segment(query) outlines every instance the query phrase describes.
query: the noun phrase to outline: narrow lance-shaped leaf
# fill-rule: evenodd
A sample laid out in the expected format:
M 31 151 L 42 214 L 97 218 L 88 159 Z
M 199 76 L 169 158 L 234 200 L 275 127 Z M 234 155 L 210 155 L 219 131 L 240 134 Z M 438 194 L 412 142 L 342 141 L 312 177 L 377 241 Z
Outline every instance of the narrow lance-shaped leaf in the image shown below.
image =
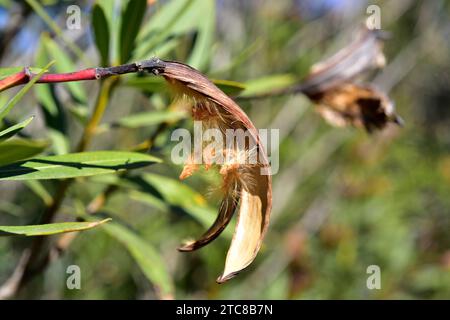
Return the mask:
M 81 231 L 91 229 L 96 227 L 111 220 L 110 218 L 99 221 L 87 222 L 69 222 L 46 224 L 38 225 L 16 226 L 0 226 L 0 236 L 10 236 L 15 235 L 32 236 L 36 236 L 51 235 L 70 232 Z
M 100 4 L 95 4 L 92 10 L 92 22 L 94 34 L 95 42 L 101 58 L 101 62 L 102 66 L 107 66 L 109 63 L 109 57 L 110 35 L 108 22 L 103 8 Z
M 147 0 L 133 0 L 128 2 L 124 12 L 122 16 L 122 23 L 120 31 L 120 59 L 121 63 L 127 62 L 130 58 L 135 47 L 135 41 L 144 16 L 145 15 Z
M 24 128 L 32 121 L 34 117 L 31 117 L 21 122 L 9 127 L 2 131 L 0 131 L 0 141 L 5 140 L 13 136 Z
M 86 152 L 52 156 L 40 157 L 0 167 L 0 180 L 17 180 L 40 179 L 55 179 L 72 178 L 102 174 L 113 173 L 124 170 L 138 168 L 159 162 L 161 160 L 146 154 L 132 152 L 112 151 L 95 151 L 93 152 Z

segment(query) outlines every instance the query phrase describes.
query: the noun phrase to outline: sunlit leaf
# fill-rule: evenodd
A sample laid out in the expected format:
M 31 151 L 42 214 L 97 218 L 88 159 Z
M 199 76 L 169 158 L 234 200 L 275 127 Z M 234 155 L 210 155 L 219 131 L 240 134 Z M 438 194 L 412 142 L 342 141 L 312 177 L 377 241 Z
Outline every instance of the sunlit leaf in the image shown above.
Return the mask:
M 0 180 L 16 180 L 39 179 L 56 179 L 71 178 L 110 173 L 114 173 L 128 169 L 133 169 L 160 162 L 160 160 L 149 155 L 140 153 L 117 151 L 95 151 L 91 152 L 86 152 L 69 154 L 52 156 L 40 157 L 0 167 Z
M 35 236 L 50 235 L 71 232 L 77 231 L 81 231 L 91 229 L 111 220 L 110 218 L 99 221 L 91 222 L 71 222 L 57 223 L 37 225 L 17 226 L 0 226 L 0 236 L 22 235 L 27 236 Z

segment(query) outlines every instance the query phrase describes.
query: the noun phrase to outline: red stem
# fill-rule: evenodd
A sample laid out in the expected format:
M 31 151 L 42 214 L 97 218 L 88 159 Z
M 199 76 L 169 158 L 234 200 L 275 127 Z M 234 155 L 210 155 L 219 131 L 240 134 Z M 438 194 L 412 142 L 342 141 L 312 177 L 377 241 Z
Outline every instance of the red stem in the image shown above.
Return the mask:
M 66 82 L 73 81 L 92 80 L 97 79 L 96 76 L 96 68 L 92 68 L 88 69 L 82 70 L 76 72 L 56 74 L 46 74 L 42 75 L 40 79 L 36 82 L 39 83 L 49 83 Z
M 69 73 L 64 73 L 44 74 L 36 83 L 54 83 L 74 81 L 95 80 L 103 79 L 111 76 L 138 72 L 146 70 L 149 71 L 160 66 L 161 61 L 155 58 L 154 59 L 142 61 L 142 62 L 126 64 L 112 67 L 102 68 L 91 68 Z M 25 84 L 31 80 L 35 75 L 28 68 L 24 68 L 24 70 L 18 73 L 9 76 L 1 80 L 0 81 L 0 92 L 12 87 Z
M 29 81 L 29 76 L 26 71 L 27 70 L 24 70 L 18 73 L 7 77 L 1 80 L 0 81 L 0 92 L 9 88 L 23 84 L 24 84 Z

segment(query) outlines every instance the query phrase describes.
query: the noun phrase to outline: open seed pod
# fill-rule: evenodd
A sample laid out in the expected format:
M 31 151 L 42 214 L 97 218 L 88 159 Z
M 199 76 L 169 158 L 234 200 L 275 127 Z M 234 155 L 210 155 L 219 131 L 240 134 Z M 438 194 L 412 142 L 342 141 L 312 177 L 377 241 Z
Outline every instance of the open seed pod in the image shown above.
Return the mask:
M 301 85 L 301 91 L 309 97 L 317 106 L 317 110 L 328 123 L 337 126 L 351 125 L 364 128 L 371 133 L 375 129 L 382 129 L 390 122 L 402 124 L 401 118 L 396 115 L 394 106 L 388 96 L 372 85 L 358 83 L 356 79 L 371 70 L 383 67 L 386 60 L 382 51 L 384 34 L 378 30 L 369 30 L 365 29 L 355 41 L 329 58 L 312 66 L 310 73 Z
M 190 251 L 198 249 L 206 245 L 218 237 L 230 221 L 235 211 L 238 210 L 237 224 L 226 259 L 224 272 L 217 280 L 220 284 L 230 279 L 249 265 L 255 258 L 260 248 L 269 223 L 272 198 L 270 168 L 268 158 L 259 138 L 257 130 L 248 117 L 236 103 L 218 88 L 208 79 L 198 71 L 184 64 L 171 61 L 164 61 L 154 58 L 138 66 L 142 69 L 163 76 L 176 94 L 176 99 L 187 99 L 192 107 L 192 115 L 194 120 L 202 122 L 203 129 L 218 129 L 221 135 L 225 138 L 230 129 L 240 131 L 245 134 L 246 139 L 241 143 L 228 144 L 220 150 L 203 150 L 203 163 L 207 169 L 213 165 L 217 165 L 223 180 L 222 189 L 224 196 L 220 206 L 218 216 L 214 223 L 198 240 L 188 243 L 179 248 L 180 251 Z M 192 156 L 187 162 L 179 178 L 184 179 L 191 175 L 200 167 Z

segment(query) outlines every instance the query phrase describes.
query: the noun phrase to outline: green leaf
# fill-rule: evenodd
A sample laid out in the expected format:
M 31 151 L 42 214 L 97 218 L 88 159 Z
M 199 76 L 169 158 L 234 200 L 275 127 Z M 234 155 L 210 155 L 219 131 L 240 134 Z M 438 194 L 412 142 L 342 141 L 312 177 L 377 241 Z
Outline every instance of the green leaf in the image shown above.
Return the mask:
M 20 131 L 25 127 L 33 120 L 34 116 L 31 117 L 6 129 L 2 131 L 0 131 L 0 142 L 3 140 L 5 140 L 13 136 L 18 132 Z
M 94 34 L 95 42 L 101 58 L 101 63 L 103 67 L 109 65 L 109 55 L 110 35 L 108 23 L 107 18 L 104 11 L 102 6 L 98 4 L 95 4 L 92 11 L 92 22 Z
M 246 89 L 242 92 L 240 96 L 243 97 L 266 93 L 266 92 L 274 90 L 289 87 L 299 81 L 294 75 L 290 74 L 282 74 L 276 75 L 267 76 L 245 82 Z
M 127 62 L 131 57 L 133 51 L 135 47 L 135 41 L 141 25 L 143 18 L 145 14 L 147 1 L 145 0 L 133 0 L 129 1 L 122 16 L 122 23 L 120 31 L 120 59 L 121 63 Z
M 124 117 L 120 119 L 112 124 L 114 126 L 120 126 L 130 128 L 134 128 L 145 127 L 158 124 L 162 122 L 175 122 L 181 119 L 186 117 L 186 112 L 177 111 L 170 111 L 164 110 L 162 111 L 156 111 L 139 113 Z
M 101 7 L 105 16 L 109 30 L 109 60 L 113 62 L 119 64 L 118 57 L 119 52 L 118 47 L 118 36 L 121 24 L 121 10 L 125 2 L 125 1 L 98 0 L 96 0 L 95 4 Z
M 11 163 L 32 157 L 44 151 L 48 146 L 48 142 L 46 141 L 33 140 L 23 139 L 13 139 L 0 143 L 0 166 L 6 165 Z
M 58 44 L 47 35 L 42 36 L 42 40 L 47 52 L 47 54 L 57 61 L 55 65 L 55 69 L 60 73 L 76 71 L 76 67 L 69 55 L 60 48 Z M 87 96 L 85 91 L 81 83 L 77 82 L 67 82 L 63 84 L 65 84 L 68 88 L 71 94 L 78 100 L 82 102 L 87 102 Z
M 102 174 L 113 173 L 124 170 L 137 168 L 149 165 L 160 161 L 159 159 L 145 154 L 132 152 L 114 151 L 95 151 L 91 152 L 86 152 L 52 156 L 40 157 L 0 167 L 0 180 L 17 180 L 40 179 L 57 179 L 81 177 Z
M 163 259 L 155 248 L 136 234 L 118 223 L 111 223 L 104 226 L 103 230 L 106 232 L 125 246 L 149 281 L 154 284 L 155 287 L 161 298 L 174 298 L 174 286 L 166 265 Z
M 104 14 L 107 21 L 107 25 L 108 24 L 110 28 L 112 23 L 113 24 L 115 4 L 115 1 L 107 0 L 96 0 L 94 4 L 100 6 Z
M 0 121 L 3 120 L 10 111 L 17 103 L 39 79 L 47 70 L 54 62 L 52 61 L 26 84 L 4 107 L 0 109 Z
M 81 231 L 91 229 L 111 220 L 113 220 L 110 218 L 99 221 L 91 222 L 73 222 L 57 223 L 37 225 L 17 226 L 0 226 L 0 236 L 22 235 L 27 236 L 37 236 L 50 235 L 71 232 L 77 231 Z

